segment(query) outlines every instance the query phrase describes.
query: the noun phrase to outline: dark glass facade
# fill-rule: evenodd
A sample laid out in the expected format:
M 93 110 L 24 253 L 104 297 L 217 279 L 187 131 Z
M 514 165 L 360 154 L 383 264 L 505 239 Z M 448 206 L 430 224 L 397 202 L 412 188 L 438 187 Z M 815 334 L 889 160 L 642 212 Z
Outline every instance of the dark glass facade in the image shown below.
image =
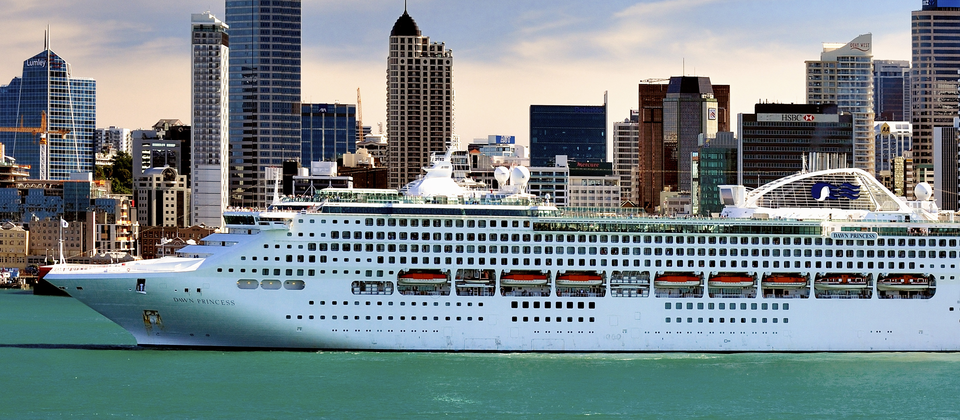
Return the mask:
M 530 146 L 531 166 L 535 167 L 554 166 L 556 155 L 566 155 L 569 160 L 580 162 L 606 162 L 607 151 L 606 132 L 606 106 L 530 105 Z
M 719 213 L 724 209 L 719 194 L 719 185 L 736 185 L 738 168 L 737 163 L 738 156 L 737 143 L 730 132 L 718 133 L 717 138 L 712 139 L 699 148 L 698 161 L 699 197 L 699 215 L 709 216 L 713 213 Z
M 912 55 L 911 88 L 913 135 L 913 152 L 914 178 L 908 181 L 906 191 L 908 195 L 912 195 L 913 187 L 920 182 L 933 182 L 933 140 L 935 127 L 950 127 L 958 113 L 958 70 L 960 70 L 960 43 L 956 39 L 960 29 L 960 4 L 954 0 L 925 1 L 921 10 L 912 12 Z
M 909 92 L 910 62 L 901 60 L 874 60 L 874 103 L 875 121 L 908 121 L 910 117 L 909 112 Z
M 226 22 L 229 26 L 230 42 L 229 75 L 229 111 L 230 173 L 231 205 L 258 206 L 266 203 L 269 182 L 265 179 L 267 167 L 280 167 L 284 161 L 301 161 L 301 1 L 248 0 L 226 2 Z
M 357 128 L 356 121 L 356 106 L 347 104 L 303 104 L 301 108 L 302 120 L 302 157 L 301 166 L 310 167 L 310 162 L 321 161 L 335 161 L 345 153 L 352 153 L 356 151 Z
M 96 123 L 96 82 L 92 79 L 71 77 L 69 64 L 53 51 L 46 50 L 24 61 L 22 76 L 13 79 L 8 85 L 0 86 L 0 127 L 22 126 L 27 127 L 41 127 L 41 113 L 46 113 L 49 130 L 70 130 L 64 139 L 60 135 L 50 134 L 48 141 L 48 169 L 42 174 L 40 134 L 0 132 L 0 143 L 5 145 L 6 154 L 15 158 L 18 164 L 29 165 L 30 179 L 42 179 L 63 180 L 68 179 L 70 173 L 92 172 L 94 163 L 94 134 Z
M 800 104 L 756 104 L 754 114 L 742 114 L 739 132 L 741 138 L 743 185 L 753 188 L 799 172 L 803 169 L 803 158 L 811 152 L 846 155 L 846 167 L 853 167 L 853 117 L 849 114 L 837 115 L 837 104 L 814 105 Z M 804 117 L 817 118 L 822 115 L 833 122 L 806 121 Z M 762 113 L 777 116 L 778 121 L 761 117 Z M 786 114 L 786 118 L 779 117 Z

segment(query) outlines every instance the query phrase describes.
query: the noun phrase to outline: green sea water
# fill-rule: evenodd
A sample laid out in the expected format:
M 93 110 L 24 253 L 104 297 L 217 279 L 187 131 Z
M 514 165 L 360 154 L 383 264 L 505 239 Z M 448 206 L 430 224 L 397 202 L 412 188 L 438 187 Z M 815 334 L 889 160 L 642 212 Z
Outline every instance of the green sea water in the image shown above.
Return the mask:
M 322 418 L 337 419 L 380 418 L 960 418 L 960 353 L 800 354 L 531 354 L 364 352 L 211 351 L 140 349 L 125 331 L 71 298 L 34 296 L 26 292 L 0 290 L 0 418 Z

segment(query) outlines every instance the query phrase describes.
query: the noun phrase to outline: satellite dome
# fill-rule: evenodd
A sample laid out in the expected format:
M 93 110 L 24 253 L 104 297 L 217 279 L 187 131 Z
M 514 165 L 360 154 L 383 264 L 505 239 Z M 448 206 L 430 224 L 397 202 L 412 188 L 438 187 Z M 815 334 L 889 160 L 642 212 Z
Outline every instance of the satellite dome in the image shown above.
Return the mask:
M 507 181 L 510 177 L 510 171 L 508 168 L 500 166 L 502 167 L 497 167 L 494 171 L 494 177 L 497 182 L 502 189 L 505 186 Z
M 527 182 L 528 182 L 530 177 L 529 170 L 525 167 L 521 166 L 517 166 L 512 169 L 510 177 L 511 185 L 522 187 L 526 186 Z
M 916 185 L 914 193 L 916 197 L 919 201 L 927 201 L 932 197 L 933 193 L 933 189 L 927 182 L 923 182 Z

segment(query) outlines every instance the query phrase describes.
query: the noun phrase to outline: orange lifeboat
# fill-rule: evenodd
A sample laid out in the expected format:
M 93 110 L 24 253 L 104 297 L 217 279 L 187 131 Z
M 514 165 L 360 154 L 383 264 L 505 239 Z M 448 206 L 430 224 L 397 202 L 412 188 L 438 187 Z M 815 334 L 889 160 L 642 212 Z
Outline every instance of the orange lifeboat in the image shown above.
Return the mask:
M 755 283 L 754 277 L 744 274 L 720 274 L 710 277 L 708 283 L 709 287 L 718 288 L 744 288 L 753 286 Z
M 791 274 L 777 273 L 766 276 L 761 283 L 763 288 L 780 289 L 794 289 L 807 287 L 807 278 L 799 274 Z
M 447 275 L 438 271 L 418 271 L 416 272 L 410 272 L 399 275 L 398 280 L 399 284 L 408 285 L 434 285 L 446 283 L 448 280 Z
M 880 291 L 917 291 L 926 290 L 931 287 L 930 279 L 924 276 L 915 274 L 894 274 L 882 277 L 878 281 L 877 286 Z
M 503 275 L 500 280 L 501 285 L 506 286 L 541 286 L 547 284 L 548 278 L 546 274 L 540 272 L 526 273 L 512 273 L 512 272 Z
M 656 287 L 665 288 L 670 288 L 693 287 L 702 285 L 700 276 L 690 273 L 679 273 L 665 274 L 667 273 L 657 276 L 654 283 Z
M 557 286 L 572 287 L 578 287 L 582 286 L 584 287 L 597 286 L 601 285 L 603 281 L 602 278 L 599 274 L 592 272 L 588 272 L 586 273 L 566 273 L 562 274 L 557 277 Z
M 819 290 L 857 290 L 869 288 L 869 283 L 866 277 L 860 274 L 847 274 L 829 274 L 816 279 L 815 284 L 815 288 Z

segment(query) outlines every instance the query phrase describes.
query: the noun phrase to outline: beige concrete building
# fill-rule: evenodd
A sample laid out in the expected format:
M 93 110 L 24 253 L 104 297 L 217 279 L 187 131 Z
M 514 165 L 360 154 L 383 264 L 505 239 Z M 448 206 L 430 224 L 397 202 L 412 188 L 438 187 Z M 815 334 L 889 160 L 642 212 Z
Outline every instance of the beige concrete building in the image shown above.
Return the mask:
M 431 43 L 430 38 L 422 35 L 416 23 L 405 10 L 403 14 L 396 22 L 390 34 L 387 74 L 387 104 L 388 150 L 387 163 L 390 188 L 399 188 L 416 179 L 421 173 L 422 168 L 430 166 L 431 152 L 444 153 L 451 144 L 454 130 L 453 53 L 442 43 Z

